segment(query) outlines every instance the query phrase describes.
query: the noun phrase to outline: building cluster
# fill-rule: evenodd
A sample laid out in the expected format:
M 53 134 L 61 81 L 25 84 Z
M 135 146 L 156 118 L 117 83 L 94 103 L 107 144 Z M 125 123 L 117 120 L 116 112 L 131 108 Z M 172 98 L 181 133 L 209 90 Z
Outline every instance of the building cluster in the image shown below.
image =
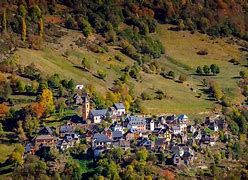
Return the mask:
M 208 146 L 213 146 L 218 141 L 219 131 L 225 131 L 226 125 L 224 118 L 221 116 L 217 115 L 213 117 L 206 117 L 204 123 L 195 125 L 191 121 L 187 115 L 182 114 L 177 116 L 176 114 L 153 118 L 136 115 L 130 115 L 126 113 L 124 103 L 117 103 L 108 109 L 91 109 L 89 96 L 86 93 L 81 96 L 75 96 L 75 102 L 81 106 L 82 106 L 82 121 L 77 123 L 71 123 L 58 127 L 57 130 L 47 127 L 43 127 L 40 131 L 38 136 L 31 142 L 26 145 L 26 153 L 34 153 L 42 147 L 54 147 L 61 151 L 63 151 L 80 143 L 81 138 L 85 140 L 87 144 L 91 146 L 95 157 L 99 156 L 100 153 L 104 153 L 115 147 L 119 147 L 124 150 L 131 149 L 131 150 L 143 147 L 150 151 L 159 152 L 163 152 L 171 155 L 170 163 L 175 165 L 184 164 L 191 164 L 196 156 L 193 146 L 196 145 L 201 148 Z M 109 126 L 99 130 L 99 124 L 106 119 L 107 115 L 112 121 Z M 84 133 L 80 135 L 74 132 L 76 128 L 81 127 Z M 88 118 L 92 123 L 84 123 Z M 54 132 L 58 130 L 58 134 Z

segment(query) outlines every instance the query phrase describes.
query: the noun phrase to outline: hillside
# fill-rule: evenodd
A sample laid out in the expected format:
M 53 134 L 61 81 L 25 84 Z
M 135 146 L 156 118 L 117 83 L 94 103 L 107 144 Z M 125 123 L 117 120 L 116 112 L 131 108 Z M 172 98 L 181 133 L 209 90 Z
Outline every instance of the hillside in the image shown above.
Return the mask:
M 136 98 L 143 92 L 154 92 L 154 90 L 159 89 L 166 91 L 168 97 L 162 100 L 152 100 L 144 101 L 143 104 L 147 109 L 147 113 L 175 113 L 202 114 L 212 112 L 215 106 L 215 102 L 207 99 L 207 95 L 200 90 L 202 85 L 202 79 L 207 77 L 201 77 L 194 75 L 197 65 L 209 65 L 213 63 L 220 65 L 221 73 L 216 77 L 208 77 L 215 79 L 221 86 L 227 96 L 233 99 L 233 103 L 237 103 L 242 102 L 243 98 L 237 85 L 238 79 L 233 78 L 239 75 L 239 71 L 246 68 L 242 66 L 245 62 L 243 55 L 239 50 L 240 46 L 228 43 L 229 38 L 221 39 L 219 38 L 213 39 L 206 35 L 198 33 L 192 34 L 189 32 L 180 32 L 169 30 L 171 26 L 167 25 L 160 25 L 156 34 L 151 35 L 161 39 L 166 49 L 166 55 L 162 56 L 158 61 L 165 71 L 175 71 L 177 78 L 181 73 L 189 75 L 186 83 L 178 83 L 172 80 L 164 78 L 158 74 L 148 74 L 141 71 L 142 82 L 138 82 L 132 78 L 128 79 L 134 88 Z M 63 29 L 68 33 L 58 40 L 59 44 L 47 43 L 44 49 L 38 51 L 34 50 L 20 49 L 15 53 L 20 56 L 20 61 L 22 65 L 26 65 L 33 63 L 44 73 L 50 75 L 57 73 L 64 78 L 73 78 L 78 84 L 92 84 L 100 94 L 105 95 L 106 91 L 113 86 L 114 80 L 118 79 L 122 74 L 121 69 L 128 65 L 132 65 L 135 61 L 124 55 L 113 46 L 109 46 L 109 52 L 97 54 L 87 50 L 83 47 L 78 47 L 74 42 L 82 36 L 80 32 Z M 86 72 L 76 67 L 81 65 L 81 61 L 84 57 L 88 58 L 92 65 L 90 72 Z M 108 74 L 105 81 L 100 79 L 95 76 L 98 69 L 104 69 Z M 208 51 L 209 55 L 203 56 L 197 55 L 197 51 L 205 49 Z M 232 57 L 240 61 L 241 65 L 236 66 L 229 62 Z M 125 62 L 120 62 L 115 59 L 115 55 L 121 56 Z M 204 93 L 201 98 L 196 97 L 198 93 Z M 192 92 L 191 87 L 197 91 Z

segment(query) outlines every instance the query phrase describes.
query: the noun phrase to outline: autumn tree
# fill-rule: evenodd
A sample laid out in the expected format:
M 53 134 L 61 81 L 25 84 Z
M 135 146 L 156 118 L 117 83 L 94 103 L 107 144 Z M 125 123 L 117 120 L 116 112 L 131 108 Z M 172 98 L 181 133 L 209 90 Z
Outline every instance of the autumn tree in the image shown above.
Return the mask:
M 22 24 L 21 22 L 22 26 L 22 40 L 25 41 L 26 41 L 27 32 L 26 17 L 27 11 L 24 5 L 20 5 L 19 8 L 19 13 L 21 17 L 21 20 Z
M 47 115 L 53 112 L 54 112 L 55 108 L 55 105 L 54 104 L 52 91 L 48 89 L 43 89 L 40 99 L 40 103 L 46 108 L 45 113 Z
M 6 104 L 2 103 L 1 105 L 0 103 L 0 119 L 5 117 L 8 113 L 9 112 L 9 108 Z
M 36 103 L 32 103 L 30 106 L 31 113 L 36 117 L 39 118 L 41 118 L 44 114 L 46 110 L 46 108 L 43 104 L 39 102 L 34 102 Z

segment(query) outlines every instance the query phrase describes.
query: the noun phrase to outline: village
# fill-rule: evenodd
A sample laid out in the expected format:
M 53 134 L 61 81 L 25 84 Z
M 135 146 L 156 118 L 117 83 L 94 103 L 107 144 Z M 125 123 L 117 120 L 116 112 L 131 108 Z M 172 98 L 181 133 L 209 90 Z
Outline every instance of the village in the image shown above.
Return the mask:
M 116 103 L 107 109 L 92 109 L 90 97 L 87 93 L 80 94 L 74 94 L 74 102 L 82 111 L 81 117 L 78 117 L 76 121 L 72 119 L 68 121 L 65 125 L 60 126 L 55 129 L 47 126 L 42 127 L 37 135 L 32 141 L 27 143 L 25 149 L 25 154 L 34 154 L 42 148 L 55 148 L 59 151 L 64 151 L 69 148 L 73 147 L 80 143 L 83 138 L 91 149 L 95 159 L 102 153 L 106 153 L 113 148 L 122 148 L 124 151 L 144 147 L 149 151 L 158 152 L 165 152 L 171 155 L 170 161 L 165 163 L 176 166 L 182 164 L 187 166 L 192 164 L 197 157 L 195 146 L 197 146 L 201 149 L 214 146 L 217 141 L 219 141 L 219 131 L 226 132 L 227 125 L 223 116 L 217 114 L 213 116 L 205 118 L 202 124 L 194 123 L 186 114 L 175 115 L 175 114 L 164 116 L 150 117 L 132 114 L 127 113 L 123 103 Z M 98 125 L 103 123 L 107 119 L 111 122 L 109 126 L 99 129 Z M 79 128 L 84 132 L 80 134 L 76 131 Z M 226 157 L 228 156 L 228 152 L 226 152 Z

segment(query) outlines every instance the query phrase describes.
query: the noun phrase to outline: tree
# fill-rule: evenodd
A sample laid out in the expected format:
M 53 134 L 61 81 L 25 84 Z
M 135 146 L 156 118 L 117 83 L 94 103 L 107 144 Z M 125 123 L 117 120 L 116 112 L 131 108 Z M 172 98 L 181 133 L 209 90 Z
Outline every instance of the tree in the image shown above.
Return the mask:
M 136 156 L 139 161 L 146 161 L 148 157 L 148 153 L 146 149 L 144 148 L 142 148 L 136 152 Z
M 4 133 L 3 126 L 1 122 L 0 125 L 0 138 Z
M 181 19 L 179 19 L 178 23 L 178 27 L 180 31 L 184 30 L 185 28 L 184 21 Z
M 206 33 L 207 29 L 208 29 L 210 24 L 209 20 L 205 17 L 201 17 L 200 22 L 200 27 L 203 32 Z
M 168 76 L 172 78 L 173 79 L 175 79 L 175 75 L 174 71 L 169 71 L 168 74 Z
M 112 153 L 114 158 L 116 161 L 116 163 L 119 163 L 123 157 L 124 153 L 124 151 L 119 147 L 112 149 Z
M 38 118 L 38 119 L 40 118 L 45 114 L 46 108 L 43 104 L 39 102 L 34 102 L 36 103 L 32 103 L 30 106 L 31 114 Z
M 106 80 L 104 79 L 107 77 L 107 73 L 106 72 L 102 70 L 98 70 L 97 73 L 100 79 Z
M 72 79 L 71 78 L 68 82 L 68 87 L 67 88 L 73 92 L 75 89 L 75 85 L 76 87 L 75 81 Z
M 208 75 L 210 72 L 210 68 L 206 65 L 203 66 L 203 72 L 206 74 L 204 75 Z
M 32 20 L 36 23 L 39 21 L 42 16 L 42 12 L 38 5 L 35 5 L 31 7 L 30 16 Z
M 0 100 L 7 100 L 9 97 L 12 91 L 10 85 L 10 84 L 2 73 L 0 73 Z
M 26 41 L 27 31 L 26 33 L 27 29 L 26 22 L 26 17 L 27 11 L 24 5 L 20 5 L 19 8 L 19 13 L 21 17 L 22 23 L 21 22 L 22 26 L 22 40 L 25 41 Z
M 4 33 L 5 32 L 7 32 L 7 19 L 6 10 L 4 7 L 3 14 L 2 23 Z
M 180 82 L 184 82 L 187 81 L 187 76 L 184 74 L 180 74 L 179 79 Z
M 57 110 L 59 114 L 59 117 L 63 117 L 64 116 L 64 112 L 66 107 L 66 104 L 64 99 L 59 99 L 57 107 Z
M 196 70 L 196 73 L 201 75 L 203 72 L 201 67 L 199 65 Z
M 24 131 L 22 121 L 18 121 L 17 123 L 18 125 L 17 134 L 18 132 L 18 137 L 21 141 L 25 141 L 27 138 Z
M 220 71 L 219 67 L 215 64 L 211 64 L 210 68 L 211 72 L 215 75 L 219 73 Z
M 50 113 L 54 112 L 55 108 L 55 105 L 54 104 L 52 91 L 48 89 L 43 89 L 40 100 L 40 103 L 46 108 L 46 112 L 45 110 L 46 115 L 50 114 Z
M 25 120 L 24 124 L 24 128 L 27 133 L 29 137 L 34 137 L 38 131 L 40 126 L 39 125 L 39 120 L 37 118 L 33 117 L 30 116 L 32 115 L 28 115 Z
M 25 85 L 23 81 L 22 80 L 18 80 L 16 84 L 17 89 L 19 93 L 21 93 L 25 92 Z
M 239 73 L 241 78 L 243 78 L 243 79 L 247 77 L 248 77 L 248 71 L 240 71 L 240 73 Z
M 84 70 L 89 70 L 91 66 L 89 61 L 84 57 L 81 62 L 81 64 Z
M 92 28 L 90 24 L 86 19 L 82 18 L 80 18 L 79 21 L 79 27 L 82 31 L 85 37 L 88 37 L 92 32 Z
M 0 119 L 5 117 L 8 113 L 9 112 L 9 108 L 6 104 L 2 103 L 1 105 L 0 103 Z

